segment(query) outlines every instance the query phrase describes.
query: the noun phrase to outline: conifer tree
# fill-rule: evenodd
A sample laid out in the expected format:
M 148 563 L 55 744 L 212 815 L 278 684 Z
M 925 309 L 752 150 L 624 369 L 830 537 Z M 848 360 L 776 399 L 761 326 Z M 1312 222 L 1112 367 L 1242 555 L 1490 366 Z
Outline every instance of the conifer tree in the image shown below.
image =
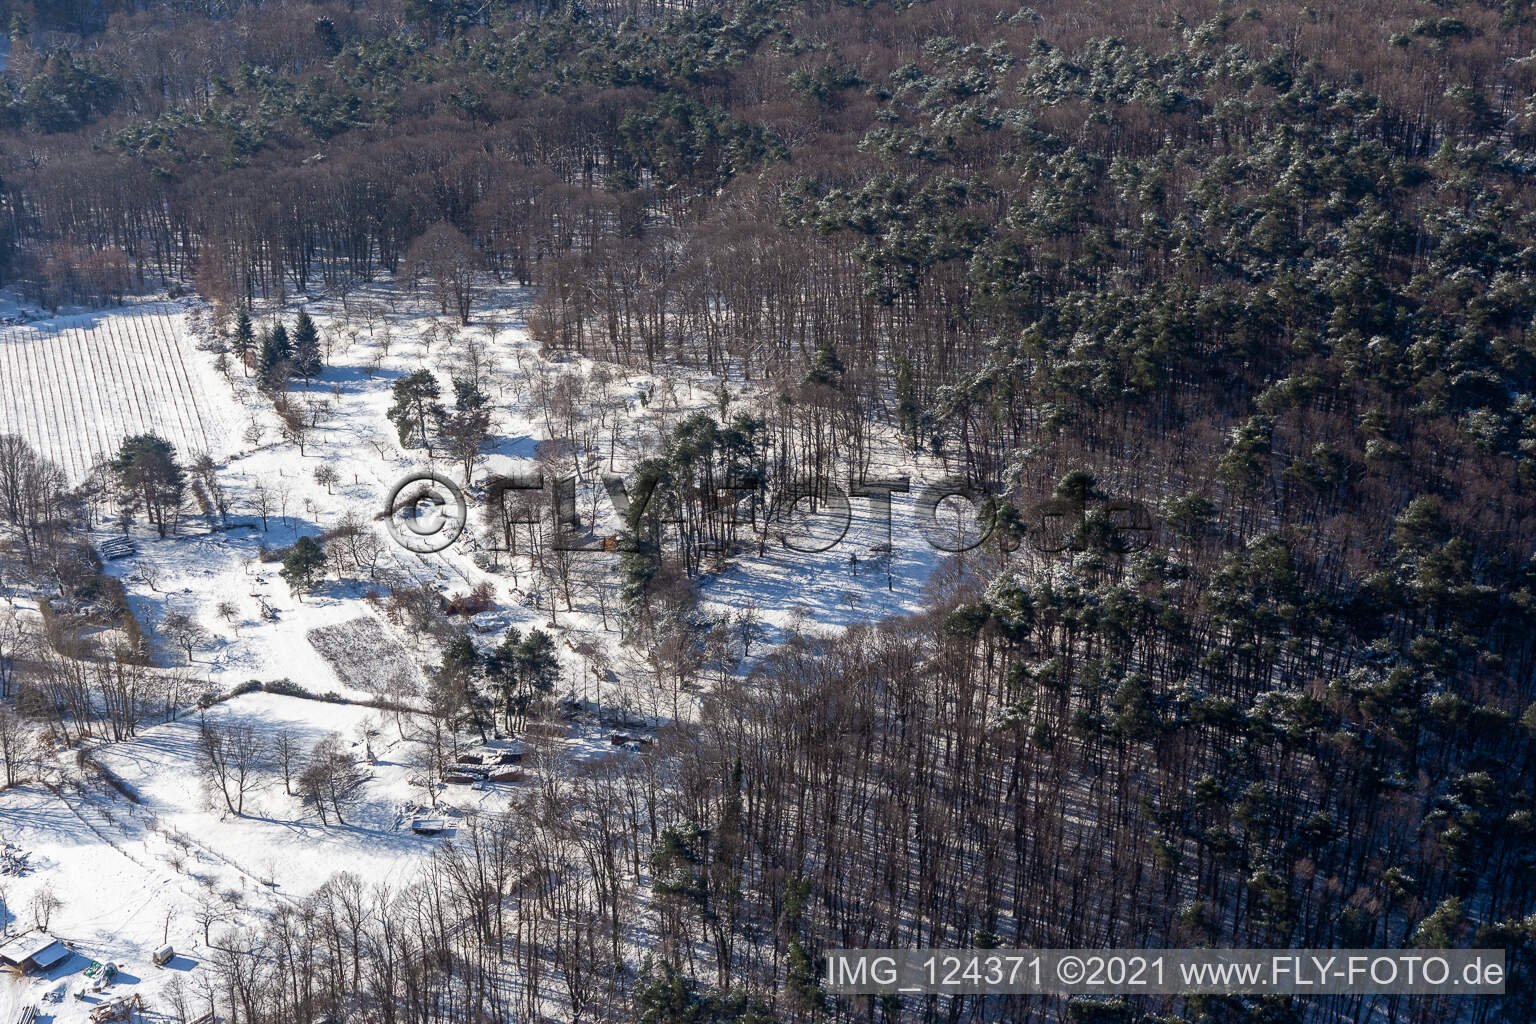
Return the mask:
M 454 410 L 441 415 L 439 426 L 440 435 L 451 456 L 461 464 L 466 482 L 470 480 L 476 462 L 480 457 L 490 433 L 491 425 L 491 413 L 488 396 L 472 381 L 455 377 L 453 384 L 455 395 Z
M 183 498 L 185 490 L 185 475 L 177 460 L 175 448 L 168 442 L 156 435 L 144 434 L 125 438 L 111 466 L 117 477 L 123 508 L 130 511 L 141 505 L 162 538 L 166 536 L 168 526 Z
M 271 329 L 263 336 L 259 364 L 259 368 L 264 384 L 268 387 L 279 387 L 287 377 L 292 367 L 292 347 L 287 329 L 280 321 L 276 321 Z
M 256 352 L 255 334 L 249 312 L 242 304 L 238 309 L 232 342 L 232 350 L 240 361 L 245 373 L 249 375 L 249 366 L 251 358 Z
M 284 558 L 280 574 L 297 595 L 315 588 L 324 573 L 326 558 L 323 546 L 308 536 L 302 536 L 292 547 Z
M 440 420 L 444 414 L 439 401 L 440 390 L 437 380 L 430 370 L 422 369 L 396 381 L 393 387 L 394 403 L 387 415 L 396 426 L 401 444 L 407 446 L 415 444 L 430 448 L 427 426 L 428 420 Z
M 448 642 L 444 650 L 444 656 L 435 681 L 437 686 L 457 695 L 454 700 L 462 709 L 468 723 L 480 733 L 482 741 L 488 740 L 487 729 L 494 724 L 490 702 L 477 686 L 484 664 L 469 635 L 461 631 Z
M 315 377 L 319 376 L 323 368 L 318 331 L 314 322 L 306 310 L 299 312 L 292 335 L 292 355 L 293 371 L 304 378 L 306 385 Z

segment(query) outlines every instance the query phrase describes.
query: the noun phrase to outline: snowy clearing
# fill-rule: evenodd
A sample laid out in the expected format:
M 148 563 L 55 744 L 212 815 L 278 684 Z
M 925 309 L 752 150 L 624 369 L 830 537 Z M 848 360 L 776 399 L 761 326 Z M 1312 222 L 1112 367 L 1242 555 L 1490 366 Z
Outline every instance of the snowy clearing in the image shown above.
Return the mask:
M 577 509 L 597 536 L 613 532 L 619 519 L 599 482 L 599 472 L 627 474 L 692 413 L 723 415 L 720 382 L 696 371 L 658 368 L 654 375 L 540 352 L 521 315 L 527 295 L 508 289 L 466 329 L 451 325 L 380 283 L 339 299 L 306 302 L 327 343 L 326 369 L 286 391 L 314 424 L 301 449 L 251 375 L 200 345 L 208 314 L 162 302 L 4 329 L 0 339 L 0 379 L 11 394 L 0 430 L 20 432 L 79 481 L 129 433 L 159 432 L 186 456 L 208 451 L 229 505 L 228 519 L 187 503 L 165 539 L 141 520 L 129 529 L 135 552 L 105 564 L 149 634 L 157 662 L 220 694 L 259 684 L 300 689 L 325 701 L 256 691 L 215 704 L 205 712 L 211 727 L 249 728 L 265 750 L 240 814 L 231 813 L 203 776 L 199 712 L 143 729 L 129 741 L 94 746 L 83 774 L 62 751 L 45 787 L 28 784 L 0 795 L 0 837 L 30 852 L 29 872 L 0 884 L 14 931 L 29 923 L 27 906 L 45 886 L 64 899 L 49 927 L 81 955 L 36 979 L 0 982 L 0 1019 L 31 1003 L 64 1024 L 85 1019 L 98 996 L 73 999 L 88 961 L 113 959 L 125 969 L 116 989 L 141 992 L 158 1012 L 167 1008 L 173 977 L 192 1005 L 221 927 L 306 898 L 339 872 L 355 873 L 365 885 L 407 885 L 467 813 L 503 810 L 517 782 L 440 785 L 405 714 L 378 705 L 421 707 L 424 685 L 443 653 L 390 603 L 392 593 L 417 587 L 447 600 L 485 592 L 490 607 L 454 620 L 483 652 L 511 628 L 549 630 L 561 665 L 558 689 L 574 720 L 541 726 L 523 771 L 569 780 L 588 762 L 634 755 L 628 738 L 693 714 L 704 688 L 667 691 L 643 653 L 619 641 L 618 555 L 602 551 L 571 556 L 570 599 L 523 554 L 494 551 L 474 506 L 469 530 L 441 553 L 416 555 L 390 540 L 379 518 L 394 482 L 425 469 L 464 479 L 442 453 L 403 447 L 387 415 L 394 381 L 425 367 L 445 386 L 476 364 L 495 403 L 492 436 L 474 474 L 566 471 L 550 459 L 563 424 L 550 421 L 549 389 L 595 387 L 588 398 L 610 410 L 606 433 L 591 431 L 578 470 Z M 698 618 L 723 623 L 748 614 L 760 624 L 753 654 L 726 672 L 739 674 L 792 631 L 828 631 L 924 607 L 932 580 L 949 579 L 946 557 L 921 537 L 916 478 L 911 493 L 894 495 L 888 525 L 877 503 L 854 497 L 845 531 L 833 526 L 825 551 L 792 550 L 776 537 L 711 564 L 698 579 Z M 367 779 L 343 823 L 322 821 L 283 778 L 272 753 L 280 735 L 305 752 L 330 736 L 366 769 Z M 276 555 L 302 537 L 323 538 L 349 523 L 362 528 L 365 567 L 298 594 L 282 577 Z M 875 454 L 872 478 L 921 473 L 889 438 Z M 201 630 L 185 649 L 161 626 L 181 614 Z M 757 386 L 737 380 L 726 393 L 732 413 L 757 400 Z M 164 970 L 152 966 L 151 953 L 167 941 L 181 954 Z M 124 535 L 104 518 L 91 537 L 98 546 Z M 439 807 L 430 809 L 429 777 L 438 782 Z
M 0 387 L 8 397 L 0 406 L 0 433 L 18 433 L 64 469 L 73 483 L 84 481 L 98 461 L 114 452 L 125 436 L 153 432 L 171 442 L 184 457 L 201 451 L 220 458 L 239 431 L 238 408 L 205 354 L 197 351 L 184 308 L 171 303 L 152 303 L 120 311 L 68 316 L 0 329 Z

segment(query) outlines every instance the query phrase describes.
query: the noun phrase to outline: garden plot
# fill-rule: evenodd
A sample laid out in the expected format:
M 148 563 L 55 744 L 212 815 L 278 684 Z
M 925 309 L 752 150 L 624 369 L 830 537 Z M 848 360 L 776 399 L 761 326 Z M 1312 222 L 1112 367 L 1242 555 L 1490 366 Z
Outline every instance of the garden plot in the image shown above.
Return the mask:
M 410 695 L 419 691 L 419 670 L 406 651 L 375 617 L 364 616 L 352 620 L 311 629 L 307 635 L 310 643 L 330 665 L 344 685 L 352 689 L 382 695 Z
M 665 367 L 650 375 L 541 351 L 520 317 L 527 295 L 504 288 L 469 328 L 449 328 L 381 281 L 353 292 L 349 309 L 336 299 L 306 301 L 327 348 L 327 365 L 316 380 L 290 384 L 288 400 L 319 413 L 302 452 L 291 442 L 252 373 L 215 373 L 210 354 L 188 348 L 187 363 L 207 368 L 200 400 L 230 423 L 223 449 L 212 452 L 236 529 L 207 532 L 189 515 L 180 532 L 161 540 L 142 521 L 134 526 L 138 553 L 107 568 L 125 581 L 135 613 L 152 626 L 174 611 L 197 622 L 206 641 L 183 653 L 168 636 L 155 635 L 161 657 L 204 677 L 210 689 L 228 690 L 252 680 L 288 680 L 317 695 L 334 689 L 357 698 L 408 693 L 441 654 L 407 621 L 382 622 L 390 589 L 420 584 L 447 600 L 487 588 L 495 603 L 493 628 L 460 620 L 487 647 L 508 627 L 553 629 L 565 668 L 560 689 L 606 708 L 621 706 L 638 715 L 658 707 L 641 654 L 619 645 L 617 610 L 618 557 L 610 552 L 573 556 L 574 607 L 567 607 L 548 578 L 489 553 L 480 504 L 471 493 L 472 528 L 444 552 L 418 556 L 386 537 L 377 517 L 396 481 L 429 469 L 464 478 L 442 452 L 402 447 L 387 416 L 396 380 L 429 368 L 443 388 L 474 359 L 494 403 L 493 434 L 474 476 L 557 471 L 540 464 L 539 452 L 566 425 L 553 423 L 540 395 L 568 389 L 613 412 L 604 436 L 585 440 L 603 468 L 623 475 L 662 444 L 675 425 L 698 411 L 719 416 L 719 382 L 701 371 Z M 945 559 L 920 537 L 916 494 L 897 494 L 888 525 L 873 502 L 854 498 L 845 534 L 821 551 L 791 550 L 775 538 L 761 551 L 749 549 L 700 582 L 701 614 L 711 618 L 755 617 L 759 622 L 752 652 L 760 654 L 795 629 L 835 629 L 921 608 L 928 584 Z M 331 576 L 313 594 L 292 593 L 271 556 L 304 536 L 319 537 L 347 520 L 364 523 L 380 543 L 374 565 L 342 581 Z M 595 475 L 586 474 L 577 506 L 586 523 L 613 533 L 619 520 Z M 922 472 L 895 443 L 882 444 L 870 472 L 880 478 Z M 351 634 L 351 623 L 371 614 L 391 643 Z M 755 399 L 752 385 L 732 383 L 733 413 Z M 187 341 L 196 314 L 177 314 Z M 271 324 L 271 310 L 256 311 L 257 330 Z
M 219 459 L 239 436 L 243 420 L 230 390 L 213 368 L 211 356 L 197 350 L 184 309 L 166 302 L 135 306 L 130 311 L 69 316 L 0 329 L 0 433 L 19 434 L 63 469 L 72 483 L 81 483 L 100 459 L 114 451 L 126 436 L 153 432 L 173 443 L 184 456 L 204 451 Z

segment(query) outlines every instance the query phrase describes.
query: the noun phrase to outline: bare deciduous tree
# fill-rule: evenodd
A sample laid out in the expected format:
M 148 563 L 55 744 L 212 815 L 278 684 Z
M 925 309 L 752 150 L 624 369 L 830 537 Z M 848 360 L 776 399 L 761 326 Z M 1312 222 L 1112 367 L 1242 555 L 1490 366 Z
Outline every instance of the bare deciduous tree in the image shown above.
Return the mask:
M 194 651 L 207 645 L 211 639 L 209 632 L 188 613 L 180 612 L 169 612 L 162 618 L 160 629 L 162 634 L 182 648 L 188 664 L 191 664 Z
M 361 800 L 363 785 L 371 774 L 345 746 L 339 734 L 331 734 L 320 740 L 313 749 L 298 783 L 301 796 L 314 807 L 324 823 L 328 823 L 327 806 L 339 824 L 346 824 L 343 812 Z
M 64 906 L 63 901 L 56 893 L 50 883 L 45 883 L 34 892 L 29 902 L 29 908 L 32 914 L 35 927 L 44 932 L 49 928 L 53 915 Z
M 198 741 L 201 769 L 210 786 L 217 789 L 230 814 L 243 816 L 245 796 L 256 787 L 258 772 L 266 753 L 266 742 L 253 725 L 242 722 L 221 725 L 209 721 L 205 715 L 200 723 Z
M 17 785 L 25 776 L 26 767 L 33 756 L 32 730 L 26 721 L 13 707 L 0 708 L 0 759 L 4 764 L 5 783 L 7 787 Z
M 426 280 L 442 314 L 449 314 L 451 305 L 461 325 L 468 325 L 483 261 L 474 247 L 461 231 L 447 223 L 439 223 L 429 228 L 413 242 L 407 253 L 403 268 L 404 276 L 411 281 Z

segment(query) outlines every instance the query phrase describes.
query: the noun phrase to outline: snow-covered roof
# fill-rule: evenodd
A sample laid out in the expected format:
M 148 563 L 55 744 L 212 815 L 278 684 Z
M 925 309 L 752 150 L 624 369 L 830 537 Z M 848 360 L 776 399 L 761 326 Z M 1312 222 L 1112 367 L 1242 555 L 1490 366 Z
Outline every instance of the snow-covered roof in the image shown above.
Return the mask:
M 0 962 L 18 966 L 29 963 L 42 968 L 54 965 L 69 955 L 69 949 L 46 933 L 28 933 L 12 939 L 0 946 Z
M 68 958 L 72 955 L 70 949 L 61 942 L 55 940 L 47 947 L 30 958 L 33 964 L 39 969 L 45 970 L 54 966 Z

